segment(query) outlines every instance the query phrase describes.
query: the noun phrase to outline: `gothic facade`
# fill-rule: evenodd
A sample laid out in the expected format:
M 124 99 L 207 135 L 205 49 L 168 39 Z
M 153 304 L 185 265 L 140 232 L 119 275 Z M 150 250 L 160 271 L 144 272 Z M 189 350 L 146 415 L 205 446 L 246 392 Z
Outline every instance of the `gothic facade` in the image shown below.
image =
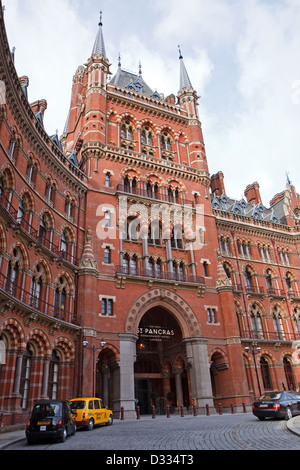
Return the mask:
M 79 66 L 73 78 L 71 103 L 62 137 L 48 135 L 42 125 L 48 102 L 42 99 L 33 103 L 28 102 L 28 77 L 18 77 L 8 43 L 1 9 L 0 79 L 2 86 L 0 109 L 0 330 L 3 353 L 0 368 L 0 411 L 4 424 L 22 423 L 35 400 L 44 397 L 70 398 L 95 394 L 100 395 L 118 418 L 122 408 L 126 416 L 135 416 L 137 403 L 143 413 L 149 413 L 153 404 L 159 412 L 165 412 L 166 406 L 195 408 L 201 413 L 219 406 L 241 410 L 263 391 L 273 389 L 298 389 L 300 378 L 297 342 L 300 338 L 299 245 L 300 198 L 291 183 L 265 207 L 261 200 L 257 182 L 245 189 L 245 199 L 236 202 L 227 195 L 222 172 L 210 176 L 199 114 L 198 97 L 187 72 L 181 52 L 179 59 L 179 93 L 167 97 L 151 89 L 145 81 L 140 66 L 137 75 L 122 69 L 121 58 L 114 75 L 106 53 L 101 20 L 90 57 L 84 66 Z

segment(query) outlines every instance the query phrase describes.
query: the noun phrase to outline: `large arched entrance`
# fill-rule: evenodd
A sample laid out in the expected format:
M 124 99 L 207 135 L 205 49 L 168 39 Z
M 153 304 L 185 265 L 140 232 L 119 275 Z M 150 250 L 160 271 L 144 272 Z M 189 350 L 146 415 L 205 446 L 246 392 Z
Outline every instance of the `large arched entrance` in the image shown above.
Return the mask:
M 155 306 L 147 311 L 143 316 L 140 321 L 138 329 L 138 337 L 136 349 L 136 361 L 134 367 L 135 391 L 136 404 L 140 407 L 141 414 L 151 413 L 151 406 L 154 405 L 157 414 L 164 414 L 169 404 L 171 412 L 181 405 L 188 407 L 190 405 L 189 380 L 188 368 L 186 362 L 186 350 L 180 326 L 173 315 L 166 308 L 159 306 Z

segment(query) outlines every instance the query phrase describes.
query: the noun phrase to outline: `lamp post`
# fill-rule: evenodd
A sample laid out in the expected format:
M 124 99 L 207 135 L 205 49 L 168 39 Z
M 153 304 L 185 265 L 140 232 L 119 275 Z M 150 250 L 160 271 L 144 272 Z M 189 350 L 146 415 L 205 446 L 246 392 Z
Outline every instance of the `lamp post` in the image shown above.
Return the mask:
M 97 349 L 95 345 L 92 346 L 92 348 L 88 348 L 88 342 L 85 338 L 83 341 L 83 344 L 84 348 L 88 349 L 92 349 L 93 353 L 93 388 L 92 390 L 93 394 L 93 398 L 95 394 L 95 356 L 96 350 L 100 350 L 104 348 L 106 344 L 106 343 L 102 337 L 102 339 L 100 343 L 100 347 L 98 348 Z
M 262 395 L 261 390 L 259 379 L 258 372 L 257 368 L 255 355 L 260 353 L 261 351 L 260 345 L 259 347 L 256 342 L 252 342 L 250 346 L 246 346 L 245 349 L 245 350 L 248 354 L 250 352 L 252 353 L 255 369 L 258 386 L 260 396 Z

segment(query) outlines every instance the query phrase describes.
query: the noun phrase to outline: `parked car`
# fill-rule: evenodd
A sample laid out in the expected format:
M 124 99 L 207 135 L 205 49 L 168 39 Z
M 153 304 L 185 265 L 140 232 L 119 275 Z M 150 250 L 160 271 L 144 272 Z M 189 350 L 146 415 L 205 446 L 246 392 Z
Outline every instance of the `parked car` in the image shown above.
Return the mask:
M 77 427 L 84 427 L 89 430 L 93 429 L 94 425 L 102 424 L 111 425 L 113 424 L 113 412 L 105 407 L 103 405 L 101 399 L 93 397 L 84 397 L 82 398 L 75 398 L 70 401 L 70 405 L 73 415 L 75 418 Z
M 64 442 L 67 436 L 75 434 L 76 430 L 76 423 L 71 413 L 69 402 L 65 400 L 39 400 L 34 406 L 32 410 L 30 419 L 27 421 L 26 436 L 28 444 L 30 444 L 37 440 L 46 439 L 58 439 L 62 442 Z
M 295 415 L 300 414 L 300 394 L 296 392 L 292 391 L 274 391 L 270 392 L 265 392 L 258 400 L 253 403 L 252 407 L 252 411 L 255 416 L 259 418 L 259 420 L 263 420 L 266 418 L 279 418 L 290 419 Z

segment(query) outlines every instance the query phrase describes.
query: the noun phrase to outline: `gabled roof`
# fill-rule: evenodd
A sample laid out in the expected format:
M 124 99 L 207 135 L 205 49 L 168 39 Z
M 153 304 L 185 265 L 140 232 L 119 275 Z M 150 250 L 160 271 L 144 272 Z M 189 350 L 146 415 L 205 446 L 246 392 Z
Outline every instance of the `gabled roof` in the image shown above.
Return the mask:
M 147 96 L 156 98 L 157 99 L 161 99 L 158 93 L 153 91 L 147 84 L 142 77 L 141 73 L 138 75 L 124 70 L 119 66 L 117 71 L 109 83 L 110 84 L 131 90 L 135 91 L 138 93 L 143 94 Z

